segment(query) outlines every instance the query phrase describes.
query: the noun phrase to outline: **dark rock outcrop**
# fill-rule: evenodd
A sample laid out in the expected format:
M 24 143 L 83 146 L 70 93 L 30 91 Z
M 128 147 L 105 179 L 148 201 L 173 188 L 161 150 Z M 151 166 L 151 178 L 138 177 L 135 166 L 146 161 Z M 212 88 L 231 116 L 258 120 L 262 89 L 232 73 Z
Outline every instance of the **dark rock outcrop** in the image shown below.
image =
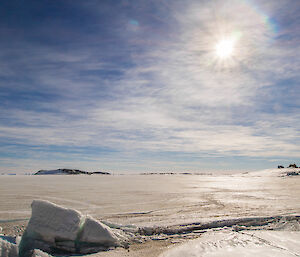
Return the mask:
M 298 168 L 296 164 L 294 163 L 295 164 L 291 164 L 287 167 L 290 168 Z
M 295 176 L 299 175 L 299 172 L 287 172 L 287 176 Z
M 98 171 L 96 172 L 91 172 L 92 174 L 105 175 L 112 175 L 108 172 L 104 172 Z

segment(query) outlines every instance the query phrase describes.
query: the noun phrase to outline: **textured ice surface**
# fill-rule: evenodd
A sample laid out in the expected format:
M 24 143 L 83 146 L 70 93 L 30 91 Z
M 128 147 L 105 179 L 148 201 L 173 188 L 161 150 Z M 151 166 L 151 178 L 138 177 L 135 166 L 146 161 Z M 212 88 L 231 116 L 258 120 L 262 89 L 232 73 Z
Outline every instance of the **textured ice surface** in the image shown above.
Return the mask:
M 68 208 L 75 209 L 99 219 L 119 224 L 132 224 L 151 227 L 154 225 L 178 224 L 229 218 L 235 218 L 247 216 L 262 216 L 300 214 L 300 202 L 299 198 L 300 190 L 300 176 L 288 177 L 279 177 L 281 170 L 270 170 L 261 172 L 230 176 L 167 175 L 140 176 L 136 175 L 116 176 L 56 176 L 2 176 L 0 182 L 0 220 L 30 218 L 30 205 L 33 199 L 45 199 Z
M 282 175 L 283 170 L 274 169 L 257 172 L 227 176 L 171 175 L 164 176 L 160 175 L 146 176 L 133 175 L 100 177 L 90 176 L 2 176 L 0 182 L 0 223 L 9 220 L 30 218 L 30 205 L 33 199 L 46 199 L 69 208 L 76 209 L 85 214 L 89 214 L 98 219 L 106 221 L 105 223 L 112 227 L 125 229 L 134 233 L 136 232 L 136 226 L 149 228 L 144 231 L 154 233 L 162 227 L 173 226 L 182 229 L 193 230 L 200 224 L 213 224 L 218 221 L 251 217 L 267 217 L 285 215 L 300 215 L 300 209 L 300 176 L 287 177 Z M 292 224 L 289 222 L 282 222 L 277 224 L 284 230 Z M 69 247 L 68 243 L 64 243 L 64 247 Z M 294 227 L 300 226 L 296 221 Z
M 189 242 L 173 248 L 164 253 L 159 257 L 181 257 L 185 256 L 204 257 L 241 257 L 239 256 L 248 257 L 258 256 L 271 257 L 285 257 L 300 256 L 300 232 L 282 231 L 250 231 L 244 232 L 222 231 L 217 232 L 212 231 L 206 233 L 198 239 Z

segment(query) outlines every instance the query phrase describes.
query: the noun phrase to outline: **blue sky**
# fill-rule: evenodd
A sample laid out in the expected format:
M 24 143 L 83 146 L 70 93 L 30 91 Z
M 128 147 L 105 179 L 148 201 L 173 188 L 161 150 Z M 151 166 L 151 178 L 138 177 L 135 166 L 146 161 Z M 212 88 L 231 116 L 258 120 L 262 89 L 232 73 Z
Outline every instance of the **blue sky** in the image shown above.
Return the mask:
M 300 123 L 299 101 L 300 95 L 299 76 L 300 64 L 300 2 L 292 0 L 227 0 L 191 0 L 183 1 L 171 0 L 111 1 L 107 0 L 57 1 L 10 0 L 1 2 L 0 15 L 0 172 L 28 172 L 41 169 L 64 168 L 77 168 L 91 171 L 104 170 L 120 172 L 149 171 L 197 171 L 262 169 L 300 161 L 299 133 Z M 225 38 L 235 39 L 232 55 L 222 60 L 216 53 L 216 45 Z

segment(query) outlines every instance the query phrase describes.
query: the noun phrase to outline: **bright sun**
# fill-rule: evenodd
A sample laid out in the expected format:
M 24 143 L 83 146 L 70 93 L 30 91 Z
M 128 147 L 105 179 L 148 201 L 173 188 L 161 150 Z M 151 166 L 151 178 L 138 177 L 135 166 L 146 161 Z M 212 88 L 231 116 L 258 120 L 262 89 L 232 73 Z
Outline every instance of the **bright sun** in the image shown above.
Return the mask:
M 235 40 L 233 39 L 223 39 L 218 42 L 215 47 L 216 55 L 221 59 L 226 59 L 232 56 L 234 51 L 235 44 Z

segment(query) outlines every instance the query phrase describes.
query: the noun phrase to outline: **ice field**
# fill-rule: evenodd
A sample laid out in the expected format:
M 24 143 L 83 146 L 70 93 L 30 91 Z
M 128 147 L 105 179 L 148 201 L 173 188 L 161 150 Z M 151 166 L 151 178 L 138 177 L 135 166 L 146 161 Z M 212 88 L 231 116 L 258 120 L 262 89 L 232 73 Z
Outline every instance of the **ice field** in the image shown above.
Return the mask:
M 10 222 L 29 219 L 31 214 L 31 202 L 35 199 L 47 200 L 66 207 L 79 210 L 82 214 L 88 214 L 108 224 L 132 225 L 144 229 L 145 234 L 153 235 L 158 231 L 168 228 L 167 233 L 156 240 L 168 240 L 168 235 L 193 233 L 193 239 L 157 253 L 153 252 L 153 256 L 171 257 L 182 256 L 228 256 L 239 256 L 233 254 L 244 253 L 240 256 L 253 256 L 264 253 L 268 256 L 299 256 L 299 219 L 289 220 L 280 220 L 280 226 L 275 226 L 266 231 L 266 227 L 259 229 L 254 226 L 259 226 L 265 222 L 263 218 L 268 217 L 275 220 L 277 216 L 297 217 L 300 213 L 300 176 L 283 176 L 283 171 L 273 170 L 223 176 L 211 175 L 110 175 L 104 176 L 90 175 L 6 176 L 0 176 L 0 223 Z M 247 223 L 249 218 L 251 223 L 245 232 L 233 231 L 232 227 L 241 220 Z M 136 256 L 117 250 L 96 254 L 96 256 Z M 197 230 L 204 230 L 207 226 L 207 233 L 197 235 Z
M 300 201 L 299 197 L 300 189 L 300 176 L 290 177 L 279 177 L 271 171 L 268 173 L 258 173 L 224 176 L 176 175 L 136 175 L 86 176 L 82 175 L 74 176 L 58 176 L 54 175 L 44 176 L 0 176 L 0 220 L 24 219 L 29 218 L 31 213 L 30 205 L 33 199 L 44 199 L 69 208 L 73 208 L 98 218 L 124 224 L 149 225 L 175 224 L 237 217 L 300 214 Z

